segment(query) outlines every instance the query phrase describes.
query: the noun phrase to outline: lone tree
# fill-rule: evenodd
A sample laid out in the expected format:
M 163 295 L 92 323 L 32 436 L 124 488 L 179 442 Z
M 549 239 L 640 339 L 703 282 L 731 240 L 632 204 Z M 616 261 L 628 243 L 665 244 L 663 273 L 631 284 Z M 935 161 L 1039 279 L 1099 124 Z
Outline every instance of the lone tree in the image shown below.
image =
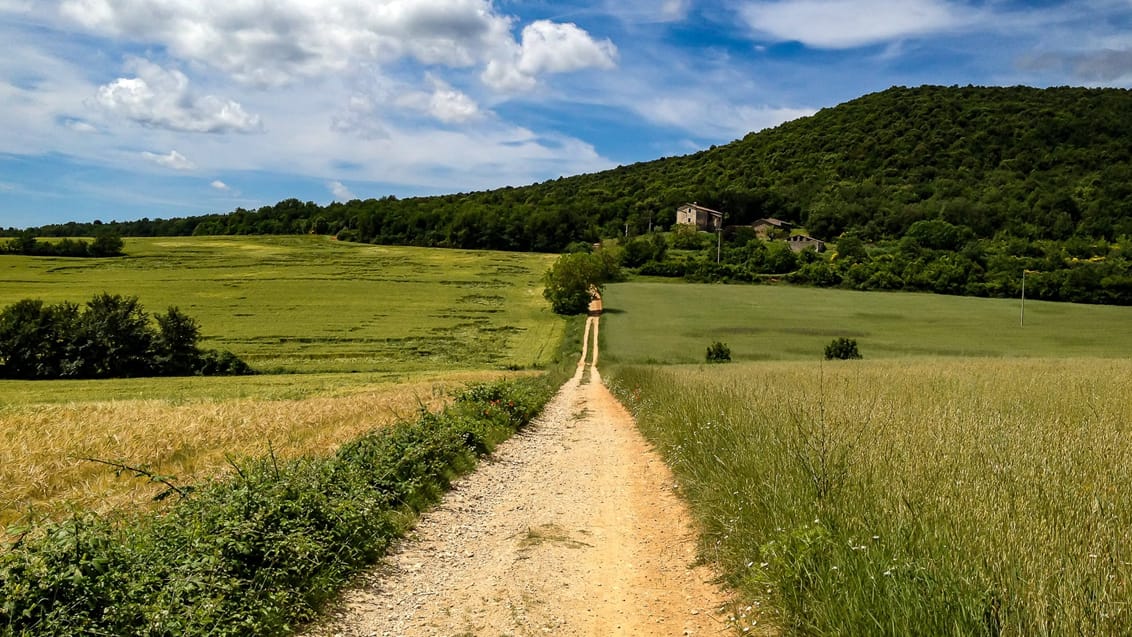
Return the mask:
M 554 312 L 567 315 L 585 312 L 595 292 L 600 294 L 605 283 L 619 278 L 620 270 L 612 256 L 608 252 L 600 251 L 591 254 L 583 253 L 563 254 L 544 275 L 544 296 L 551 304 Z

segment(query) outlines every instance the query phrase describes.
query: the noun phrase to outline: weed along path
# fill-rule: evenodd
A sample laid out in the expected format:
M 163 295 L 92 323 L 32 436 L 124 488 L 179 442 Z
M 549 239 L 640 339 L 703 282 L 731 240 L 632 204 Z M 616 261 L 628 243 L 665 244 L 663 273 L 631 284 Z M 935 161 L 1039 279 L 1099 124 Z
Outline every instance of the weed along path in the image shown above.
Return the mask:
M 696 539 L 684 504 L 673 492 L 674 482 L 670 472 L 637 431 L 630 415 L 604 386 L 596 369 L 598 318 L 588 318 L 585 343 L 577 371 L 531 426 L 503 445 L 471 475 L 458 482 L 439 507 L 423 515 L 412 535 L 365 578 L 361 587 L 347 593 L 336 611 L 308 631 L 310 637 L 502 635 L 720 635 L 731 631 L 722 611 L 727 601 L 708 568 L 696 565 Z

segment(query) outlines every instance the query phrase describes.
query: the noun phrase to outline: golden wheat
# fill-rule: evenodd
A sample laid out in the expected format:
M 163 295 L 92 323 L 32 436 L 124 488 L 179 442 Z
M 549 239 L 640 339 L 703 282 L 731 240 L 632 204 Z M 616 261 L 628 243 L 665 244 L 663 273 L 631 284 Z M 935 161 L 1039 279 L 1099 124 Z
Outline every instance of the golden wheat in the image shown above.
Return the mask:
M 115 469 L 83 458 L 93 458 L 142 467 L 158 475 L 175 477 L 176 484 L 190 484 L 232 470 L 229 458 L 267 455 L 271 449 L 281 458 L 332 453 L 339 445 L 372 430 L 413 415 L 422 408 L 434 410 L 449 402 L 451 392 L 467 383 L 502 377 L 500 372 L 450 373 L 432 380 L 354 388 L 345 396 L 318 396 L 287 400 L 241 398 L 218 401 L 123 400 L 61 404 L 19 404 L 0 409 L 0 529 L 29 514 L 57 516 L 74 507 L 104 511 L 146 504 L 164 488 L 147 480 L 115 475 Z

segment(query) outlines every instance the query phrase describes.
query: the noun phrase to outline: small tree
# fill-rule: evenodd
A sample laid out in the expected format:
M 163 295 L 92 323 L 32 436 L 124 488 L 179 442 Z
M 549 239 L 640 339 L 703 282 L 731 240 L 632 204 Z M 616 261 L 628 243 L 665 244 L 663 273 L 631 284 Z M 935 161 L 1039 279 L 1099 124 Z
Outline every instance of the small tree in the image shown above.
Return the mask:
M 838 359 L 842 360 L 857 359 L 862 359 L 857 343 L 854 339 L 840 337 L 831 342 L 825 349 L 825 359 L 828 360 Z
M 715 341 L 707 348 L 706 357 L 707 362 L 712 363 L 719 363 L 731 361 L 731 352 L 728 346 L 720 341 Z
M 561 314 L 577 314 L 585 312 L 595 292 L 600 293 L 605 283 L 620 277 L 620 270 L 609 253 L 603 250 L 592 254 L 581 253 L 563 254 L 544 275 L 544 296 L 551 304 L 554 312 Z
M 156 373 L 172 375 L 188 375 L 195 372 L 201 355 L 198 345 L 200 337 L 200 327 L 196 320 L 183 313 L 176 307 L 170 307 L 165 314 L 154 315 L 159 329 L 153 341 L 153 361 Z
M 122 255 L 123 241 L 119 235 L 112 232 L 106 231 L 98 234 L 89 247 L 89 254 L 94 257 L 109 257 Z
M 87 366 L 87 375 L 95 378 L 144 376 L 151 373 L 149 355 L 154 335 L 149 326 L 149 319 L 136 296 L 125 296 L 102 293 L 87 302 L 86 309 L 81 318 L 77 340 L 83 364 Z

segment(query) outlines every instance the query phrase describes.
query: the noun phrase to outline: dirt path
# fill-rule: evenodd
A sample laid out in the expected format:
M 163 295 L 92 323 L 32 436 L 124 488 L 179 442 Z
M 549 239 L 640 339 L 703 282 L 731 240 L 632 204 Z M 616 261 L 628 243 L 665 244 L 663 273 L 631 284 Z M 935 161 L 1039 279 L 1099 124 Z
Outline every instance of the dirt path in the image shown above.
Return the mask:
M 637 432 L 630 415 L 602 384 L 599 373 L 585 359 L 592 342 L 592 361 L 596 360 L 598 319 L 590 316 L 577 374 L 565 384 L 536 422 L 502 446 L 471 475 L 458 483 L 442 504 L 422 517 L 414 534 L 368 576 L 365 586 L 347 594 L 337 614 L 308 633 L 311 637 L 430 635 L 717 635 L 731 632 L 721 611 L 726 601 L 707 568 L 695 566 L 695 540 L 684 504 L 673 494 L 674 482 L 668 469 Z

